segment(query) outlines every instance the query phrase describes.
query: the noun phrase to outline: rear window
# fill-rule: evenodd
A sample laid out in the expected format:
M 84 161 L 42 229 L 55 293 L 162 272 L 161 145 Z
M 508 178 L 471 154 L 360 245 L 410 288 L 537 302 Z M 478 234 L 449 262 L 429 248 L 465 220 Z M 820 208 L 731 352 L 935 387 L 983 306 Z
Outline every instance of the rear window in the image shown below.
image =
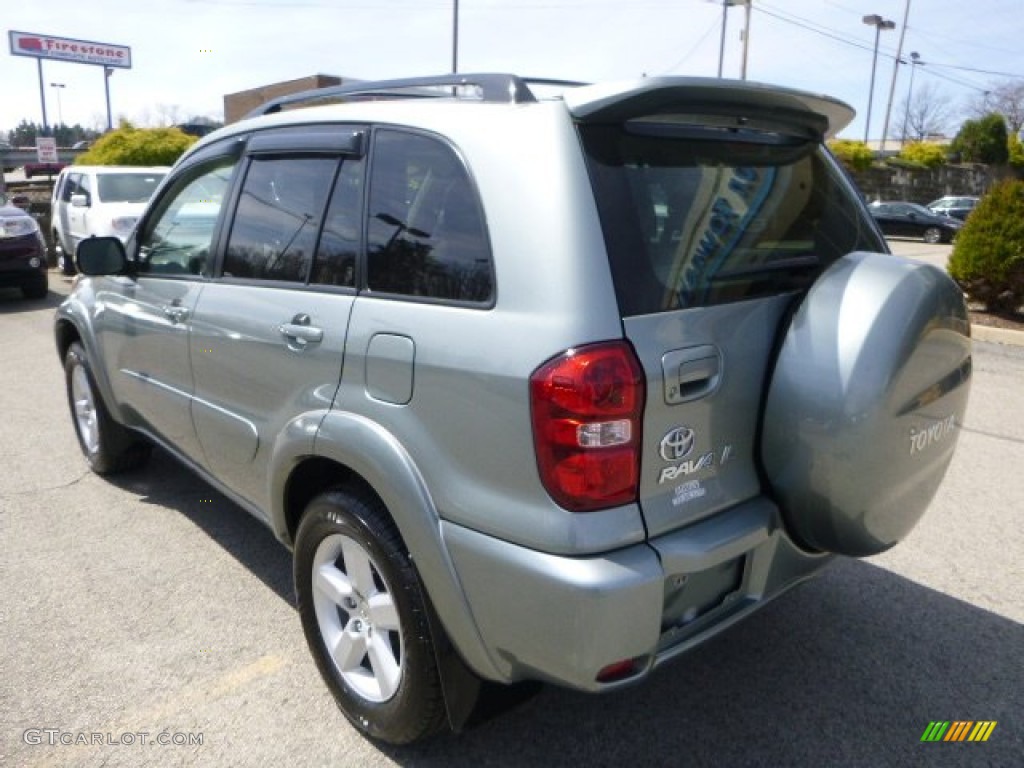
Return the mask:
M 580 126 L 622 315 L 633 316 L 751 299 L 805 289 L 828 264 L 853 250 L 886 251 L 885 246 L 841 170 L 818 143 L 771 133 L 632 121 L 623 126 L 589 125 Z

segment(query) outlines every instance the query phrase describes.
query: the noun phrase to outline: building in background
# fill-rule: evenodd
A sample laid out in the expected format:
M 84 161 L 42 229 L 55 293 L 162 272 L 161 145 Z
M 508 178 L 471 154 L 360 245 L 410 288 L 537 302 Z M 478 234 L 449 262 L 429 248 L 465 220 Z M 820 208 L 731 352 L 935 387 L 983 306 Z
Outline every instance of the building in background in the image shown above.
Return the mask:
M 339 85 L 343 82 L 342 78 L 331 75 L 317 74 L 308 77 L 265 85 L 248 90 L 224 95 L 224 115 L 225 125 L 240 120 L 248 113 L 262 104 L 279 97 L 303 91 Z

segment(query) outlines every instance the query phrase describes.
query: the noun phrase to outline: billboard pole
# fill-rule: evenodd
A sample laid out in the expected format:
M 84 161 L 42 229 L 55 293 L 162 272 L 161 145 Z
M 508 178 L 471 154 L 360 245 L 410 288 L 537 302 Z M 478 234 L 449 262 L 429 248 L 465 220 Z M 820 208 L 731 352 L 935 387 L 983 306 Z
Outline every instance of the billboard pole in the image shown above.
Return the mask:
M 38 75 L 40 96 L 42 111 L 43 131 L 43 135 L 49 135 L 49 131 L 47 114 L 45 96 L 43 71 L 42 62 L 42 58 L 37 58 Z
M 113 75 L 114 71 L 112 68 L 103 66 L 106 102 L 107 122 L 107 129 L 108 131 L 112 130 L 112 117 L 110 99 L 109 79 Z

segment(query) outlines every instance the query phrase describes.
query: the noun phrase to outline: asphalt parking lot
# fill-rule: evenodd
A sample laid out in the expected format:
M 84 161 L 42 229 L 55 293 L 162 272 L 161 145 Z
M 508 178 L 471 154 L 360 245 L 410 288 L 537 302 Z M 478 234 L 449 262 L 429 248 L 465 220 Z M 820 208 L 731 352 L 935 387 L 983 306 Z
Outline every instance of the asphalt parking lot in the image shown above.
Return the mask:
M 953 467 L 922 523 L 900 547 L 867 561 L 838 561 L 823 575 L 632 689 L 598 698 L 549 688 L 519 708 L 460 736 L 442 736 L 418 749 L 381 748 L 358 737 L 335 707 L 307 652 L 293 603 L 289 555 L 259 523 L 158 451 L 149 467 L 109 482 L 88 472 L 75 443 L 51 333 L 53 311 L 68 281 L 51 272 L 52 294 L 47 302 L 24 302 L 16 291 L 0 291 L 0 648 L 0 766 L 336 765 L 341 766 L 576 766 L 1021 765 L 1024 752 L 1024 553 L 1024 347 L 976 343 L 974 390 Z M 921 743 L 922 733 L 933 720 L 998 722 L 985 743 Z M 944 260 L 943 246 L 923 246 L 916 256 Z

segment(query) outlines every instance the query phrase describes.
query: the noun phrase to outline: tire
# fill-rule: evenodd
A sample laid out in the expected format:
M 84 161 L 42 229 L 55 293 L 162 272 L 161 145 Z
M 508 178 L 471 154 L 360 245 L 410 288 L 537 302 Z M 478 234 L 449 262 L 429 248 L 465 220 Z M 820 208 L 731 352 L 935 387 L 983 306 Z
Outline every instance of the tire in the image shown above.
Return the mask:
M 23 285 L 21 289 L 23 295 L 26 299 L 35 300 L 45 299 L 49 292 L 47 276 L 44 273 L 40 278 L 31 283 Z
M 151 452 L 151 445 L 112 419 L 99 391 L 81 343 L 73 342 L 65 355 L 65 377 L 68 400 L 75 432 L 81 449 L 92 470 L 101 475 L 112 474 L 139 467 L 147 461 Z
M 73 255 L 69 255 L 65 249 L 58 233 L 54 230 L 53 238 L 57 267 L 65 276 L 72 276 L 78 273 L 74 264 Z
M 923 234 L 923 241 L 929 244 L 936 244 L 941 242 L 943 238 L 943 232 L 937 227 L 928 227 Z
M 341 487 L 318 496 L 307 506 L 296 536 L 294 571 L 298 608 L 307 642 L 322 675 L 343 714 L 360 732 L 372 739 L 397 745 L 421 741 L 438 731 L 446 721 L 443 695 L 421 583 L 399 534 L 382 503 L 374 497 Z

